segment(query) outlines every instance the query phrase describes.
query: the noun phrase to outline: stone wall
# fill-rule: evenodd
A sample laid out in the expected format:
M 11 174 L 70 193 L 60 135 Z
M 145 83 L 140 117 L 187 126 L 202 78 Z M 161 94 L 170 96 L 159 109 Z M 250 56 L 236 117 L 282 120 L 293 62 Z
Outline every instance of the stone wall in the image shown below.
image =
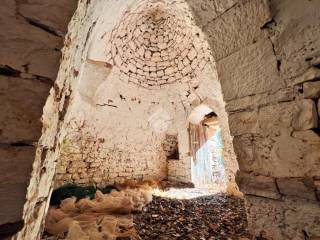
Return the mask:
M 319 219 L 320 210 L 319 205 L 320 144 L 319 129 L 319 82 L 320 26 L 319 1 L 280 0 L 264 1 L 247 0 L 243 1 L 204 1 L 200 4 L 188 0 L 198 22 L 206 33 L 217 63 L 218 76 L 221 83 L 229 119 L 230 131 L 234 138 L 233 143 L 240 167 L 237 180 L 241 190 L 245 195 L 250 231 L 256 235 L 272 239 L 316 239 L 320 236 Z
M 239 163 L 238 183 L 245 195 L 250 230 L 253 234 L 271 239 L 317 239 L 319 235 L 319 152 L 318 118 L 319 98 L 316 88 L 319 77 L 319 2 L 303 0 L 230 0 L 200 1 L 187 0 L 194 13 L 194 17 L 206 35 L 215 59 L 229 120 L 230 130 L 234 138 L 233 142 Z M 103 8 L 102 0 L 81 1 L 77 12 L 71 24 L 71 28 L 66 40 L 66 46 L 59 76 L 44 110 L 44 128 L 37 154 L 24 212 L 24 219 L 28 223 L 16 239 L 39 239 L 45 214 L 48 206 L 48 199 L 53 187 L 52 182 L 60 147 L 62 147 L 66 132 L 62 124 L 65 119 L 69 104 L 75 99 L 77 90 L 88 105 L 95 91 L 85 91 L 81 88 L 75 88 L 83 70 L 82 66 L 87 64 L 88 41 L 97 22 L 97 16 L 103 16 L 103 12 L 108 12 L 109 26 L 113 26 L 119 19 L 117 14 L 129 6 L 130 0 Z M 198 100 L 199 92 L 216 92 L 220 85 L 211 86 L 205 81 L 195 89 L 180 99 L 184 106 L 190 105 L 190 110 L 204 101 L 205 94 Z M 180 156 L 189 156 L 186 148 L 178 135 Z M 95 88 L 104 81 L 92 77 L 90 84 L 82 82 Z M 103 60 L 96 58 L 92 60 L 109 67 Z M 113 105 L 112 101 L 103 103 Z M 210 71 L 202 74 L 214 74 Z
M 0 157 L 1 161 L 0 168 L 0 229 L 2 224 L 16 222 L 22 219 L 22 210 L 29 181 L 35 154 L 36 143 L 41 135 L 41 124 L 40 120 L 43 107 L 56 77 L 59 68 L 60 50 L 63 45 L 63 37 L 67 30 L 67 25 L 75 9 L 77 0 L 69 0 L 54 2 L 50 0 L 27 0 L 23 1 L 5 0 L 1 2 L 0 17 L 0 46 L 0 100 L 1 104 L 0 123 Z
M 77 78 L 72 85 L 74 92 L 67 115 L 64 130 L 66 134 L 62 147 L 56 175 L 56 187 L 67 183 L 105 185 L 130 179 L 153 180 L 168 178 L 187 182 L 191 182 L 191 162 L 188 138 L 188 118 L 194 106 L 210 99 L 212 107 L 222 117 L 224 132 L 228 134 L 227 118 L 213 59 L 207 43 L 200 29 L 196 25 L 185 1 L 168 2 L 143 1 L 138 2 L 124 1 L 101 7 L 105 8 L 104 12 L 89 17 L 94 18 L 90 36 L 86 39 L 88 47 L 77 50 L 83 53 L 84 62 L 76 71 Z M 179 152 L 175 162 L 167 162 L 167 151 L 163 146 L 168 135 L 182 135 L 187 138 L 178 143 Z M 230 172 L 230 180 L 234 181 L 235 169 Z M 226 161 L 235 162 L 235 158 L 225 157 Z M 232 144 L 230 140 L 226 145 L 232 150 Z M 69 67 L 68 72 L 75 72 Z

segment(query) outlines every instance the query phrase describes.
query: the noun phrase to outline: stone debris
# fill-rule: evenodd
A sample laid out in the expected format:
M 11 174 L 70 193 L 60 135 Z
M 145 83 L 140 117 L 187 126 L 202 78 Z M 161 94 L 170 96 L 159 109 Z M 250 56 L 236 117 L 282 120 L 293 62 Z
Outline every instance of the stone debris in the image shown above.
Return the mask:
M 152 240 L 156 239 L 163 240 L 187 240 L 218 239 L 225 240 L 240 239 L 245 240 L 252 239 L 250 234 L 246 231 L 247 223 L 243 200 L 241 198 L 228 196 L 222 193 L 181 200 L 170 198 L 155 196 L 151 196 L 151 192 L 144 189 L 126 189 L 119 192 L 114 190 L 111 194 L 105 195 L 97 191 L 95 200 L 83 199 L 77 202 L 75 198 L 69 198 L 62 201 L 59 208 L 54 207 L 50 207 L 46 221 L 45 232 L 43 239 L 48 240 L 101 240 L 105 239 L 112 240 Z
M 217 239 L 221 240 L 244 239 L 251 239 L 250 234 L 246 231 L 247 223 L 243 199 L 232 197 L 220 193 L 214 195 L 185 200 L 181 200 L 159 197 L 154 197 L 152 202 L 148 205 L 143 212 L 134 216 L 134 224 L 140 237 L 145 240 L 172 240 L 176 239 L 183 240 L 203 240 L 208 239 L 213 240 Z

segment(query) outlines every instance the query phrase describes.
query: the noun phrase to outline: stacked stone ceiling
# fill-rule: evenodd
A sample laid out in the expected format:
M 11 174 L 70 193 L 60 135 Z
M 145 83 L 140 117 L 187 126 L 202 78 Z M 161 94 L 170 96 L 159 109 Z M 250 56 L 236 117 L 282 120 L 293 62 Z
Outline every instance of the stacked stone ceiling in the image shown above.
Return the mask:
M 191 18 L 188 14 L 188 9 L 182 8 L 178 1 L 145 1 L 140 1 L 129 11 L 125 12 L 120 21 L 115 27 L 111 34 L 111 39 L 108 45 L 108 57 L 120 71 L 120 79 L 126 82 L 134 83 L 145 88 L 152 89 L 176 82 L 187 82 L 197 77 L 198 74 L 210 60 L 210 52 L 206 43 L 202 36 L 192 24 Z

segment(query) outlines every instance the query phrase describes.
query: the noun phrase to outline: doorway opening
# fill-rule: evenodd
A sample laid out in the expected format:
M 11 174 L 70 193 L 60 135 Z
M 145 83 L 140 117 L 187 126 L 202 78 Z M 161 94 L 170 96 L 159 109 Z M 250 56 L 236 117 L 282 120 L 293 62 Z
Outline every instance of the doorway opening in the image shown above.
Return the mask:
M 198 125 L 190 123 L 190 135 L 192 160 L 192 181 L 196 187 L 212 187 L 221 190 L 225 189 L 226 182 L 225 181 L 225 170 L 223 152 L 223 143 L 221 135 L 221 127 L 220 127 L 217 115 L 213 112 L 208 113 L 210 114 L 205 115 L 203 120 Z

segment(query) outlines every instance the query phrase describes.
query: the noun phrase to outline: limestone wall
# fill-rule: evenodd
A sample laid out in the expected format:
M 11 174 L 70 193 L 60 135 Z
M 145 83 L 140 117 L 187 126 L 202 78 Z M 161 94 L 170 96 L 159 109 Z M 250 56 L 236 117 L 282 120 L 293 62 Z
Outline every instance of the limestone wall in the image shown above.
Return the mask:
M 39 0 L 16 1 L 12 0 L 1 0 L 0 17 L 0 94 L 1 111 L 0 116 L 0 157 L 1 161 L 0 168 L 0 229 L 2 224 L 16 222 L 22 219 L 22 210 L 31 172 L 35 154 L 35 146 L 41 134 L 41 124 L 40 120 L 43 107 L 56 77 L 59 68 L 60 50 L 63 45 L 63 37 L 67 30 L 67 25 L 75 9 L 76 0 L 69 0 L 56 2 Z
M 106 185 L 131 179 L 160 179 L 169 178 L 187 182 L 191 182 L 191 160 L 189 150 L 188 117 L 193 107 L 205 101 L 211 101 L 212 110 L 216 111 L 224 122 L 223 127 L 228 134 L 227 120 L 215 66 L 209 47 L 201 31 L 195 24 L 188 8 L 184 1 L 172 2 L 137 1 L 139 2 L 124 1 L 100 6 L 105 10 L 99 15 L 94 15 L 97 19 L 94 23 L 91 36 L 87 39 L 88 47 L 83 49 L 86 59 L 77 72 L 77 80 L 73 82 L 74 95 L 67 116 L 65 128 L 66 136 L 63 142 L 56 177 L 56 186 L 68 183 Z M 183 136 L 178 138 L 179 152 L 175 162 L 167 162 L 167 151 L 164 147 L 167 134 Z M 235 170 L 232 170 L 230 179 L 233 180 Z M 234 158 L 226 157 L 227 161 L 235 161 Z M 230 141 L 226 145 L 231 149 L 232 145 Z
M 238 182 L 245 195 L 250 231 L 256 235 L 274 239 L 317 239 L 319 235 L 319 138 L 318 131 L 319 97 L 317 88 L 319 76 L 319 2 L 303 0 L 233 0 L 197 1 L 187 0 L 197 22 L 206 35 L 215 59 L 229 120 L 230 131 L 234 138 L 233 143 L 240 167 Z M 108 1 L 108 10 L 102 7 L 106 0 L 81 1 L 71 24 L 71 29 L 66 39 L 66 46 L 59 76 L 45 107 L 43 136 L 41 137 L 24 211 L 24 218 L 28 223 L 16 239 L 39 239 L 50 193 L 53 187 L 52 182 L 56 163 L 67 132 L 62 122 L 70 123 L 69 112 L 69 102 L 75 111 L 73 103 L 78 96 L 91 107 L 94 102 L 89 101 L 95 94 L 95 90 L 104 80 L 95 77 L 89 82 L 80 82 L 79 86 L 93 86 L 93 88 L 76 87 L 85 65 L 87 65 L 89 42 L 98 20 L 104 11 L 108 13 L 109 26 L 114 26 L 120 18 L 119 11 L 129 7 L 130 1 L 113 5 Z M 185 107 L 189 101 L 191 109 L 204 101 L 203 97 L 197 100 L 198 92 L 216 92 L 205 80 L 196 90 L 180 99 Z M 114 65 L 96 56 L 93 60 L 109 68 L 107 76 L 112 76 L 111 70 Z M 186 143 L 179 140 L 179 146 L 182 156 L 189 156 L 183 147 Z M 105 98 L 104 104 L 114 105 Z M 96 67 L 93 72 L 99 74 Z M 129 79 L 136 77 L 129 74 Z
M 319 219 L 320 210 L 319 203 L 320 146 L 319 127 L 319 73 L 320 35 L 319 31 L 320 7 L 319 1 L 282 0 L 264 1 L 248 0 L 244 1 L 203 1 L 199 4 L 189 0 L 198 22 L 206 33 L 217 63 L 218 75 L 221 84 L 229 119 L 230 131 L 234 138 L 233 143 L 240 167 L 237 180 L 241 190 L 245 195 L 250 231 L 256 235 L 274 239 L 316 239 L 320 236 Z

